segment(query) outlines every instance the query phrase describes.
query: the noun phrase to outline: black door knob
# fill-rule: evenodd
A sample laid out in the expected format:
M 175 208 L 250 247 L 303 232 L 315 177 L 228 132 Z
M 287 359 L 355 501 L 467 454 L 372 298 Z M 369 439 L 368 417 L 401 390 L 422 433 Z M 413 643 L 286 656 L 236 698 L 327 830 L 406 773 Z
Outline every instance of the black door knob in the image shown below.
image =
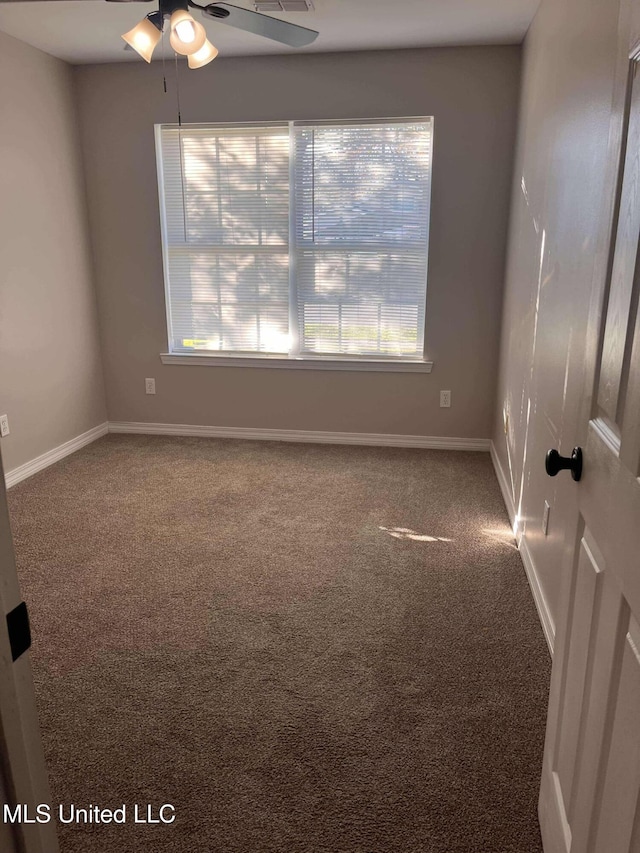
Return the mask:
M 549 450 L 546 455 L 545 462 L 546 473 L 550 476 L 556 476 L 560 470 L 570 470 L 573 481 L 580 481 L 582 472 L 582 451 L 580 447 L 574 447 L 571 457 L 563 457 L 554 449 Z

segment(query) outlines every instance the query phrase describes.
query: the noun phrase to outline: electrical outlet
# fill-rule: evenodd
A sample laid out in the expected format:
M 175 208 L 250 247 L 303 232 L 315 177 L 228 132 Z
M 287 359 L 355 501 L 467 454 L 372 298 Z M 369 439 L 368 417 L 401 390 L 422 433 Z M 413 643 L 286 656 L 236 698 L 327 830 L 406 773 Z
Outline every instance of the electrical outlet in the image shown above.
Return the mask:
M 542 526 L 543 534 L 546 536 L 548 532 L 549 518 L 550 511 L 550 507 L 549 503 L 545 500 L 544 504 L 544 508 L 542 520 Z
M 451 390 L 440 390 L 440 407 L 451 407 Z
M 145 378 L 145 393 L 149 395 L 150 394 L 156 394 L 155 379 L 153 378 Z
M 5 413 L 4 415 L 0 415 L 0 436 L 4 437 L 10 434 L 8 417 Z

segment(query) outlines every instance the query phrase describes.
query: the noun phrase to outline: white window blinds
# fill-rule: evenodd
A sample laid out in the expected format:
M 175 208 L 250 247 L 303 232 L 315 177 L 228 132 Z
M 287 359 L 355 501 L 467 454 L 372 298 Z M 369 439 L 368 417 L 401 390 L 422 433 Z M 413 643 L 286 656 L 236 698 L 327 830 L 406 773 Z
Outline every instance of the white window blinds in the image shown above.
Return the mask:
M 167 281 L 170 349 L 175 352 L 200 350 L 268 352 L 288 352 L 289 296 L 288 249 L 289 219 L 289 139 L 287 125 L 247 128 L 161 127 L 159 137 L 165 266 Z
M 431 121 L 335 125 L 295 125 L 295 258 L 299 344 L 301 353 L 332 353 L 421 358 L 425 313 L 431 153 Z
M 423 358 L 432 138 L 432 119 L 336 123 L 292 123 L 288 125 L 228 127 L 206 126 L 159 126 L 157 138 L 170 346 L 172 352 L 216 351 L 288 354 L 294 357 L 319 358 L 326 357 L 418 360 Z

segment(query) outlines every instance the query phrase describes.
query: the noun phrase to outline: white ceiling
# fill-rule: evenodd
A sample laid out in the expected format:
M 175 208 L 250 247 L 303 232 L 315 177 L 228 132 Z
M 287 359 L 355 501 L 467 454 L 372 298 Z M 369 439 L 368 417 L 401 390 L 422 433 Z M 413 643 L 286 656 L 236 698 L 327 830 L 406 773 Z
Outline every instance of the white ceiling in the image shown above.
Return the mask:
M 295 52 L 382 49 L 448 45 L 520 43 L 539 4 L 539 0 L 314 0 L 315 11 L 299 13 L 280 13 L 273 16 L 319 31 L 320 35 L 313 44 Z M 96 62 L 143 61 L 135 53 L 124 50 L 120 35 L 130 29 L 147 13 L 157 8 L 155 3 L 115 3 L 102 0 L 52 0 L 48 2 L 4 2 L 0 1 L 0 30 L 58 57 L 75 64 Z M 219 49 L 221 56 L 293 52 L 289 48 L 261 37 L 240 31 L 194 13 L 205 25 L 210 39 Z M 253 9 L 252 0 L 234 0 L 235 5 Z

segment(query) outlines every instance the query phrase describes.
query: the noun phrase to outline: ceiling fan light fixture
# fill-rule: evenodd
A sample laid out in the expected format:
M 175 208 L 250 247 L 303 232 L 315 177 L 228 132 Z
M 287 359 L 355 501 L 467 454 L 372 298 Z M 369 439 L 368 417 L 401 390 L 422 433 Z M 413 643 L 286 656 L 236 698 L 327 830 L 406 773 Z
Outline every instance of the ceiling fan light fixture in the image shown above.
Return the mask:
M 146 61 L 150 63 L 155 48 L 161 38 L 161 32 L 152 22 L 147 16 L 133 28 L 133 29 L 122 35 L 122 39 L 128 44 Z
M 202 47 L 194 53 L 188 56 L 188 64 L 189 68 L 194 69 L 202 67 L 215 59 L 218 54 L 218 49 L 207 39 Z
M 191 56 L 200 50 L 204 45 L 206 41 L 206 32 L 203 25 L 195 21 L 187 11 L 182 9 L 178 9 L 171 15 L 170 24 L 170 45 L 175 52 L 181 55 Z

